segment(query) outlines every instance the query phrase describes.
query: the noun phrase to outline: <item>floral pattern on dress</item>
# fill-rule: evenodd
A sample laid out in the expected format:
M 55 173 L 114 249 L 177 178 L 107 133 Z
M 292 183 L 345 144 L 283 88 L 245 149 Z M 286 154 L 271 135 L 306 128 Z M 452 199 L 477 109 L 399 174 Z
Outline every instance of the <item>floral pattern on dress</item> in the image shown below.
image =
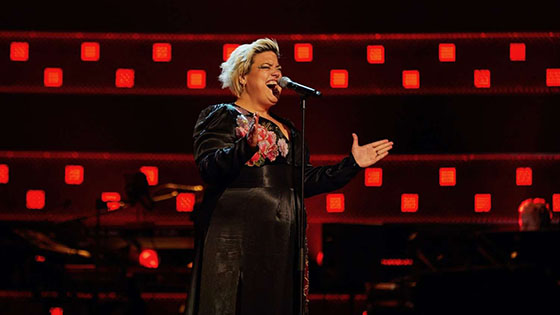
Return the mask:
M 280 155 L 285 158 L 288 154 L 289 148 L 288 144 L 284 138 L 278 139 L 277 134 L 273 131 L 274 125 L 268 122 L 260 122 L 257 127 L 258 145 L 259 150 L 251 158 L 246 164 L 248 166 L 256 166 L 258 167 L 263 165 L 267 159 L 272 162 Z M 252 117 L 250 122 L 244 115 L 239 115 L 236 119 L 237 128 L 235 128 L 236 136 L 240 138 L 246 136 L 254 122 Z

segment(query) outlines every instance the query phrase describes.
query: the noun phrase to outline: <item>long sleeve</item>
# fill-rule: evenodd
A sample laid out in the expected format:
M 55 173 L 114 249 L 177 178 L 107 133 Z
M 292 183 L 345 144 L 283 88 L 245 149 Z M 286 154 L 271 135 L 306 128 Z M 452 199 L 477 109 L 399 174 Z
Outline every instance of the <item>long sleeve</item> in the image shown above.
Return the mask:
M 194 143 L 194 157 L 199 169 L 201 175 L 204 181 L 209 184 L 219 184 L 236 176 L 244 164 L 257 152 L 258 148 L 249 146 L 245 137 L 240 138 L 236 137 L 236 117 L 240 114 L 236 109 L 229 105 L 225 104 L 221 104 L 211 106 L 202 111 L 199 116 L 193 133 Z
M 304 173 L 305 177 L 304 181 L 305 185 L 305 197 L 310 197 L 315 195 L 332 191 L 342 188 L 346 184 L 362 170 L 362 169 L 355 161 L 351 153 L 340 162 L 334 165 L 313 167 L 309 161 L 309 153 L 306 146 L 306 161 Z

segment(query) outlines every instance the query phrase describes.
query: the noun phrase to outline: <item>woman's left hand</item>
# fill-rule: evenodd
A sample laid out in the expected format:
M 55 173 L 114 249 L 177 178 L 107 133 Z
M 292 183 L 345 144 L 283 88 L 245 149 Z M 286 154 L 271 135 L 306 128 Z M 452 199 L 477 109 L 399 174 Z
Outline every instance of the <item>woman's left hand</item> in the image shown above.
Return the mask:
M 352 134 L 353 142 L 351 152 L 356 162 L 360 167 L 365 168 L 370 166 L 374 164 L 385 157 L 389 154 L 388 150 L 392 149 L 393 143 L 386 139 L 359 146 L 358 141 L 358 136 L 354 133 Z

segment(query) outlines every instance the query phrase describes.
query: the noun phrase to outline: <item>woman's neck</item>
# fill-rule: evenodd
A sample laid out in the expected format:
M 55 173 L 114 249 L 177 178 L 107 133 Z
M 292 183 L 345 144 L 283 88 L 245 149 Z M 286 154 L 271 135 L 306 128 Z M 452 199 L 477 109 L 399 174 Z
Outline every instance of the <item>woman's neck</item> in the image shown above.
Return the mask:
M 243 98 L 238 98 L 235 103 L 237 105 L 252 113 L 258 113 L 260 116 L 265 117 L 270 117 L 269 111 L 270 107 L 259 105 L 249 101 Z

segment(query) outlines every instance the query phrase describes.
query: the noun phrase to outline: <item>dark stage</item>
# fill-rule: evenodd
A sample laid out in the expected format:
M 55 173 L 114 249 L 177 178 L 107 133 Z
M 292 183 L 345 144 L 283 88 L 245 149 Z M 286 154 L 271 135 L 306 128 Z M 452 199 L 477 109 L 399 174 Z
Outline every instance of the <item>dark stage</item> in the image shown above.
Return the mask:
M 535 1 L 528 3 L 474 1 L 463 3 L 405 1 L 329 3 L 317 0 L 276 2 L 108 1 L 10 2 L 0 4 L 0 249 L 4 256 L 0 263 L 0 314 L 183 314 L 195 252 L 192 212 L 199 208 L 206 188 L 193 158 L 193 128 L 200 112 L 209 105 L 236 100 L 219 82 L 220 65 L 237 46 L 266 36 L 278 40 L 283 75 L 322 91 L 322 97 L 307 100 L 306 138 L 314 166 L 335 164 L 350 153 L 353 132 L 364 143 L 387 138 L 395 143 L 389 157 L 362 171 L 343 188 L 307 199 L 310 290 L 310 314 L 403 314 L 496 313 L 555 314 L 560 293 L 560 253 L 556 250 L 560 237 L 560 142 L 557 129 L 560 112 L 560 1 Z M 300 126 L 301 120 L 298 94 L 286 89 L 272 111 Z

